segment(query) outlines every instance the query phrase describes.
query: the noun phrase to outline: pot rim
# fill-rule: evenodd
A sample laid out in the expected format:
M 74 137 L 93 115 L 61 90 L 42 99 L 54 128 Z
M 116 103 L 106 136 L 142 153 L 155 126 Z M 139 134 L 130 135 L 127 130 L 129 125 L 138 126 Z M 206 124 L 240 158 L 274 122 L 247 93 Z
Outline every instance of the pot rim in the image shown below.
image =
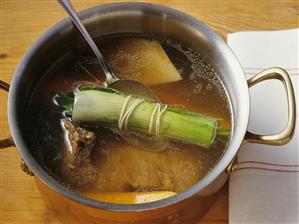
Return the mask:
M 249 116 L 249 94 L 246 79 L 244 73 L 238 60 L 232 51 L 218 35 L 206 25 L 198 20 L 183 12 L 173 9 L 169 7 L 156 4 L 146 3 L 131 2 L 129 3 L 112 3 L 95 6 L 79 12 L 80 18 L 86 18 L 101 11 L 112 11 L 116 9 L 136 10 L 144 8 L 148 8 L 154 12 L 163 12 L 185 21 L 195 26 L 202 31 L 209 37 L 213 43 L 226 58 L 234 63 L 234 68 L 240 75 L 240 79 L 238 84 L 243 92 L 242 100 L 241 117 L 242 124 L 238 124 L 238 131 L 234 131 L 231 142 L 223 156 L 214 168 L 203 178 L 191 187 L 183 192 L 171 197 L 157 201 L 139 204 L 117 204 L 97 201 L 80 195 L 68 189 L 60 184 L 45 171 L 44 171 L 31 154 L 23 138 L 17 121 L 16 104 L 16 94 L 19 85 L 21 85 L 20 79 L 28 63 L 34 55 L 53 34 L 57 33 L 64 28 L 70 26 L 71 22 L 67 17 L 53 26 L 33 43 L 29 50 L 25 54 L 17 67 L 12 80 L 8 98 L 8 116 L 10 129 L 17 148 L 21 156 L 32 172 L 46 185 L 56 192 L 72 200 L 85 205 L 110 211 L 125 212 L 145 211 L 168 206 L 186 199 L 201 191 L 217 178 L 226 168 L 236 155 L 243 141 L 248 124 Z

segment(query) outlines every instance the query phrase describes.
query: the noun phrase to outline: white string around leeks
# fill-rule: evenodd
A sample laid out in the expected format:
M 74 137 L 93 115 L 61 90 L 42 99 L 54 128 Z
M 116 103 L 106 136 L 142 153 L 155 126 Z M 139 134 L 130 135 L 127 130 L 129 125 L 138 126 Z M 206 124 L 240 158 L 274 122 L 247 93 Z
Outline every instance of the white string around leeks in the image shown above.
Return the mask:
M 126 131 L 129 119 L 132 114 L 134 110 L 143 100 L 144 99 L 137 98 L 129 108 L 127 110 L 127 104 L 128 104 L 131 97 L 131 95 L 128 95 L 125 100 L 120 113 L 118 121 L 118 126 L 119 130 L 122 130 L 124 128 Z M 160 130 L 160 126 L 161 118 L 163 114 L 167 108 L 167 106 L 166 104 L 162 110 L 161 109 L 161 104 L 157 103 L 156 104 L 151 115 L 149 124 L 148 133 L 149 134 L 151 134 L 154 122 L 154 118 L 157 113 L 155 125 L 155 133 L 153 133 L 157 136 L 159 136 Z
M 118 127 L 120 131 L 123 129 L 123 125 L 127 130 L 127 125 L 129 118 L 134 110 L 143 100 L 144 99 L 137 98 L 131 106 L 126 110 L 127 105 L 131 97 L 129 94 L 126 99 L 121 110 L 118 123 Z
M 123 129 L 122 128 L 123 118 L 123 116 L 125 112 L 126 107 L 128 102 L 131 97 L 131 95 L 130 95 L 128 96 L 127 96 L 125 100 L 119 116 L 118 125 L 119 130 Z
M 160 111 L 160 107 L 159 106 L 156 122 L 155 135 L 158 136 L 159 136 L 160 130 L 160 126 L 161 118 L 166 109 L 167 109 L 168 105 L 165 105 L 163 109 L 161 110 L 163 111 Z
M 129 118 L 134 110 L 143 100 L 138 98 L 137 98 L 130 108 L 128 109 L 124 117 L 125 117 L 125 119 L 124 124 L 126 130 L 127 128 L 127 126 Z
M 151 115 L 150 122 L 149 123 L 148 134 L 151 134 L 151 132 L 153 124 L 154 117 L 156 110 L 161 106 L 159 105 L 161 104 L 157 103 L 156 104 L 153 111 Z

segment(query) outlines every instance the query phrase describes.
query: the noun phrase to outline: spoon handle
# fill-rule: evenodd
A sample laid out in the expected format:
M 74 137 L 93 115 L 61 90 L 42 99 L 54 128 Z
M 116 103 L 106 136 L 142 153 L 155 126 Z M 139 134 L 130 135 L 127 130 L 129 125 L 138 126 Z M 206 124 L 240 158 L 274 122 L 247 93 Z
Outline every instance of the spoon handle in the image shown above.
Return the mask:
M 57 0 L 59 4 L 63 7 L 69 16 L 72 21 L 76 26 L 84 37 L 95 54 L 105 74 L 106 78 L 106 83 L 108 86 L 115 82 L 119 80 L 113 73 L 109 67 L 103 55 L 98 48 L 93 40 L 84 26 L 81 22 L 73 6 L 69 0 Z

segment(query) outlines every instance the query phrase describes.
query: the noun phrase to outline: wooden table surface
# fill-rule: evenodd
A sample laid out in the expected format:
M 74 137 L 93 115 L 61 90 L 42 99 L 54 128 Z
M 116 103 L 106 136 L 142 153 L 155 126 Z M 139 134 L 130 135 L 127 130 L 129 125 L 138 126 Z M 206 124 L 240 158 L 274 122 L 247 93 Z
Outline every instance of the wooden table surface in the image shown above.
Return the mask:
M 276 1 L 271 0 L 259 1 L 237 0 L 233 1 L 217 0 L 158 0 L 145 2 L 159 3 L 185 12 L 204 22 L 221 35 L 225 39 L 227 33 L 245 30 L 277 30 L 298 27 L 299 15 L 299 2 L 295 0 L 291 1 L 286 0 Z M 34 41 L 45 31 L 51 26 L 66 16 L 55 0 L 0 0 L 0 79 L 10 83 L 14 71 L 22 56 Z M 32 177 L 29 177 L 20 170 L 20 157 L 15 148 L 9 148 L 0 150 L 0 224 L 23 223 L 39 224 L 42 223 L 61 224 L 50 211 L 47 210 L 38 190 L 36 188 Z M 214 206 L 202 220 L 203 223 L 228 223 L 228 187 L 226 186 L 220 197 Z M 7 106 L 6 104 L 7 94 L 2 91 L 0 95 L 0 133 L 1 139 L 10 135 L 7 119 Z M 114 1 L 94 0 L 77 1 L 73 0 L 74 5 L 77 10 L 81 10 L 96 5 Z

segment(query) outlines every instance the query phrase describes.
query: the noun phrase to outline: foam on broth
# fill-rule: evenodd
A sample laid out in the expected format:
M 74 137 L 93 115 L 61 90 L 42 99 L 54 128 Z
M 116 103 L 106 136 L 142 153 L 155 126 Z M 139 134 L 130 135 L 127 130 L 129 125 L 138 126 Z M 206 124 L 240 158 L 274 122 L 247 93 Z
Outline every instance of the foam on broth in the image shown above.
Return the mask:
M 92 163 L 95 164 L 97 175 L 96 182 L 87 186 L 75 188 L 65 181 L 61 176 L 62 152 L 67 147 L 64 132 L 59 120 L 63 117 L 62 109 L 53 104 L 53 98 L 57 92 L 70 92 L 79 84 L 94 82 L 103 82 L 105 78 L 95 58 L 88 48 L 82 47 L 60 59 L 50 68 L 45 76 L 36 87 L 27 108 L 28 138 L 36 157 L 38 157 L 43 167 L 60 182 L 76 191 L 84 193 L 89 192 L 100 192 L 167 191 L 182 192 L 197 182 L 213 168 L 225 150 L 226 142 L 216 141 L 210 149 L 204 149 L 198 146 L 172 141 L 163 152 L 154 152 L 141 150 L 127 143 L 108 127 L 100 127 L 92 129 L 97 135 L 97 141 L 96 146 L 92 153 Z M 219 119 L 219 125 L 226 128 L 231 126 L 230 104 L 224 87 L 211 65 L 207 64 L 199 53 L 194 51 L 185 44 L 181 44 L 172 39 L 156 37 L 182 76 L 184 80 L 150 87 L 164 104 L 175 105 Z M 132 79 L 142 81 L 142 77 L 137 68 L 125 66 L 124 62 L 114 60 L 112 56 L 118 42 L 123 41 L 127 38 L 132 38 L 131 35 L 118 37 L 113 36 L 99 39 L 100 45 L 111 66 L 112 70 L 121 78 Z M 138 54 L 133 57 L 122 52 L 123 56 L 128 60 L 138 61 Z

